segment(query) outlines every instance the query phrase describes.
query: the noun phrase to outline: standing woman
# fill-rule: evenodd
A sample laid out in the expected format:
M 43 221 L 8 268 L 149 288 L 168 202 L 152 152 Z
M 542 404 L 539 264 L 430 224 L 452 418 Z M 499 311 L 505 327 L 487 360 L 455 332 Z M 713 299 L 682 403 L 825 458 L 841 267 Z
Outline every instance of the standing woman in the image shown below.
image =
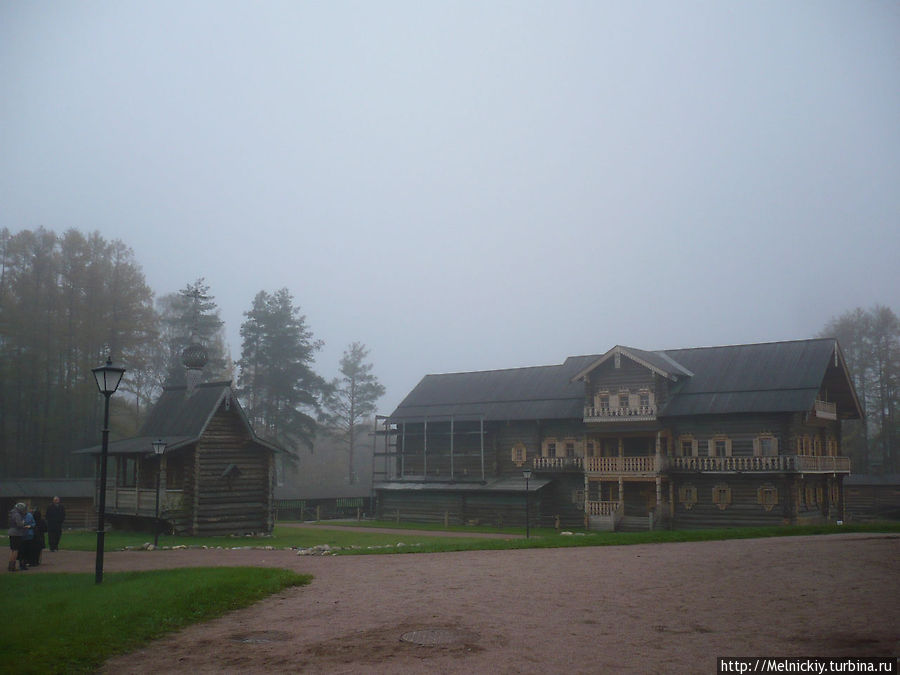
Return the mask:
M 48 529 L 49 548 L 51 552 L 57 552 L 62 531 L 62 526 L 65 519 L 65 507 L 61 504 L 59 496 L 54 496 L 51 505 L 47 508 L 46 517 Z
M 22 545 L 23 537 L 25 533 L 25 525 L 24 518 L 26 511 L 26 505 L 20 501 L 9 513 L 9 525 L 8 529 L 10 552 L 9 558 L 8 571 L 15 572 L 17 559 Z

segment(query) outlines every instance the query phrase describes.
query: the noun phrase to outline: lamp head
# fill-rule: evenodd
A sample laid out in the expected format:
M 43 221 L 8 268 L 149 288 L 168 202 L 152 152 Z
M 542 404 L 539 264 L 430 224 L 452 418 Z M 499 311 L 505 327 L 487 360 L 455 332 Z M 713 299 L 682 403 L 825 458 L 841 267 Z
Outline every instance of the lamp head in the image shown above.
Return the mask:
M 162 455 L 165 451 L 167 444 L 166 440 L 158 439 L 153 441 L 151 445 L 155 454 L 158 456 Z
M 109 357 L 105 365 L 93 368 L 92 372 L 95 378 L 100 393 L 108 396 L 116 391 L 120 383 L 126 368 L 124 368 L 113 365 Z

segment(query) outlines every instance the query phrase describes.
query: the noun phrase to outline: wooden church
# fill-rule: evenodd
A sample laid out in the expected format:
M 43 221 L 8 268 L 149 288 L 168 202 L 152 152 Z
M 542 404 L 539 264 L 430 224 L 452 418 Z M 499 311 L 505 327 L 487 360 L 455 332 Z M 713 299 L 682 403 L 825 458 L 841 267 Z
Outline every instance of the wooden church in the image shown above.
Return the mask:
M 106 490 L 106 520 L 124 527 L 139 525 L 146 527 L 155 518 L 158 480 L 161 518 L 168 528 L 178 533 L 193 535 L 254 534 L 271 533 L 274 525 L 275 455 L 281 450 L 256 436 L 228 381 L 200 383 L 201 372 L 207 361 L 205 349 L 196 343 L 185 349 L 182 359 L 187 371 L 185 386 L 166 387 L 136 437 L 110 442 Z M 159 440 L 165 441 L 165 451 L 160 455 L 154 454 L 153 443 Z M 98 477 L 100 446 L 79 451 L 96 455 Z

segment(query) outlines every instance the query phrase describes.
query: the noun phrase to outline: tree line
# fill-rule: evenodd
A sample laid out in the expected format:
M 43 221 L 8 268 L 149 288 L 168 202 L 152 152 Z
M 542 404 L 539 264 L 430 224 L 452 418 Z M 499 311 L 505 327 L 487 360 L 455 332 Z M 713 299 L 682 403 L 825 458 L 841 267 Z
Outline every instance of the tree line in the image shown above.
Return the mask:
M 324 344 L 315 338 L 288 288 L 257 293 L 241 327 L 241 358 L 234 364 L 225 345 L 224 328 L 213 294 L 203 278 L 187 283 L 183 289 L 157 297 L 147 284 L 132 250 L 120 241 L 107 241 L 97 232 L 87 235 L 73 229 L 58 234 L 43 228 L 13 233 L 0 229 L 0 475 L 11 477 L 81 477 L 93 475 L 92 461 L 72 451 L 99 443 L 102 407 L 91 370 L 109 357 L 127 369 L 118 393 L 111 400 L 111 426 L 114 437 L 133 436 L 164 387 L 185 384 L 181 353 L 191 342 L 201 342 L 210 357 L 204 372 L 206 381 L 231 380 L 257 434 L 290 450 L 311 447 L 317 432 L 336 435 L 348 448 L 348 475 L 353 476 L 353 451 L 358 428 L 369 420 L 384 389 L 373 374 L 366 347 L 357 341 L 348 346 L 339 365 L 339 376 L 329 381 L 313 370 L 314 355 Z
M 891 308 L 877 304 L 870 309 L 858 308 L 846 312 L 828 322 L 821 335 L 838 339 L 856 391 L 864 412 L 863 420 L 845 422 L 843 428 L 843 454 L 851 456 L 851 468 L 854 473 L 900 473 L 900 462 L 897 445 L 900 434 L 898 414 L 900 410 L 900 320 Z

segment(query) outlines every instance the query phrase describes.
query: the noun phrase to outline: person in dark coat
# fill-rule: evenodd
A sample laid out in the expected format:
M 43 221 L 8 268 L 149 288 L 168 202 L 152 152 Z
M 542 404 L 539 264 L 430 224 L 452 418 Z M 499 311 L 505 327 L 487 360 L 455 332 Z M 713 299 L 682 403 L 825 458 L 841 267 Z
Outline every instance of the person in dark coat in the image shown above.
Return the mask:
M 49 538 L 49 549 L 53 552 L 57 552 L 62 531 L 62 527 L 65 520 L 65 507 L 62 505 L 58 496 L 54 496 L 51 504 L 48 508 L 46 514 L 46 519 Z
M 47 531 L 47 524 L 41 513 L 40 509 L 34 509 L 32 514 L 34 521 L 34 535 L 30 542 L 28 549 L 27 564 L 30 566 L 36 566 L 40 565 L 43 550 L 46 546 L 45 541 L 45 534 Z

